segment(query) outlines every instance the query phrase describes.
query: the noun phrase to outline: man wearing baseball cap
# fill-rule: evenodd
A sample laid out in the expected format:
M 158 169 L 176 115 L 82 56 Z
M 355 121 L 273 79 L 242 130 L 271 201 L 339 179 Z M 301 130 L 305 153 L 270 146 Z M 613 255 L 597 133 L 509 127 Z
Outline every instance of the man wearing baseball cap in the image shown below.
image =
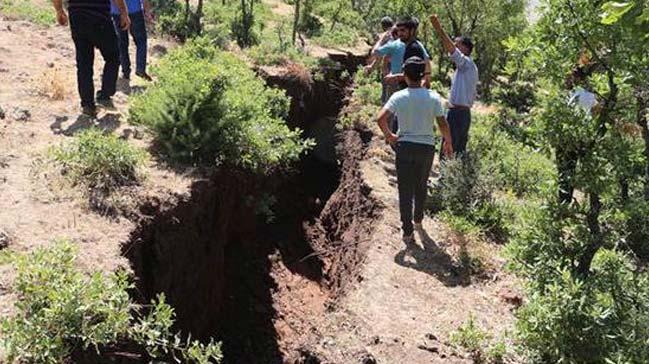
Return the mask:
M 436 120 L 441 133 L 445 140 L 450 142 L 443 144 L 443 153 L 450 157 L 453 153 L 451 136 L 439 95 L 435 92 L 421 86 L 426 70 L 426 61 L 420 57 L 414 56 L 407 59 L 403 64 L 402 69 L 407 88 L 393 94 L 379 113 L 377 119 L 380 128 L 388 142 L 396 147 L 396 164 L 400 211 L 404 241 L 411 244 L 414 240 L 413 228 L 420 228 L 424 215 L 424 204 L 426 196 L 427 181 L 431 170 L 435 148 L 435 131 L 434 120 Z M 393 115 L 399 118 L 398 130 L 394 134 L 388 126 L 388 120 Z

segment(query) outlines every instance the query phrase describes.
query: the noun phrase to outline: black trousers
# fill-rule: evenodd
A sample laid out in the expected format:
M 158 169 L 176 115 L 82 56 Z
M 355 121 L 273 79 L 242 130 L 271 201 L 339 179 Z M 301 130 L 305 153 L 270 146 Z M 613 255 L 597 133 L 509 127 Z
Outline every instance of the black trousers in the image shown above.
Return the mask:
M 105 62 L 102 75 L 101 97 L 109 97 L 115 95 L 119 64 L 119 55 L 117 37 L 109 14 L 104 15 L 94 12 L 78 10 L 70 13 L 69 18 L 72 37 L 75 45 L 76 55 L 78 89 L 82 107 L 95 106 L 94 95 L 93 75 L 94 49 L 98 48 Z
M 466 153 L 466 147 L 468 142 L 470 125 L 471 125 L 471 114 L 470 109 L 452 108 L 448 110 L 447 118 L 449 125 L 453 150 L 456 156 Z
M 427 182 L 432 166 L 435 150 L 434 146 L 424 144 L 405 142 L 398 142 L 396 148 L 396 164 L 400 211 L 403 234 L 410 235 L 413 231 L 413 199 L 414 201 L 414 222 L 422 222 L 424 215 L 424 206 L 427 194 Z

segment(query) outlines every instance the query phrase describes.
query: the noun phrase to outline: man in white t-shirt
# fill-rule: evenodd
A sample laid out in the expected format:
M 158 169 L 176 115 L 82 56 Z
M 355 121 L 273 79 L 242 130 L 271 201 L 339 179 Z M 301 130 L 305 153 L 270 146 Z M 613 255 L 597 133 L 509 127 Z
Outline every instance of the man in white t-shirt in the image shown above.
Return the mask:
M 434 120 L 436 120 L 442 135 L 449 143 L 444 144 L 444 153 L 450 157 L 453 153 L 450 133 L 448 124 L 444 115 L 441 99 L 437 93 L 421 86 L 421 82 L 426 71 L 426 61 L 419 57 L 414 56 L 407 59 L 403 65 L 403 73 L 408 87 L 393 94 L 378 114 L 378 123 L 388 142 L 396 146 L 396 164 L 400 211 L 404 242 L 409 243 L 414 241 L 413 231 L 415 227 L 420 228 L 424 214 L 424 204 L 426 196 L 427 181 L 431 170 L 435 148 L 435 131 Z M 394 134 L 388 126 L 388 120 L 393 115 L 399 118 L 398 130 Z M 414 215 L 413 212 L 413 198 L 414 200 Z

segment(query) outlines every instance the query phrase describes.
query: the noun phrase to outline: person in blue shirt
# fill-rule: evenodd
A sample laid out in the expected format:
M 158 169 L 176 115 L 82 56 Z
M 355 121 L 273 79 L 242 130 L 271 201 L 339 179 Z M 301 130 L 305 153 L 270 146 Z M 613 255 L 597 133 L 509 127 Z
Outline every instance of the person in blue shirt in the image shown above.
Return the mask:
M 147 37 L 146 22 L 154 21 L 150 6 L 147 0 L 125 0 L 129 17 L 131 20 L 131 24 L 129 30 L 124 30 L 119 27 L 120 11 L 111 1 L 111 11 L 114 27 L 118 37 L 120 64 L 122 69 L 122 74 L 125 79 L 130 79 L 131 65 L 128 49 L 129 45 L 128 33 L 130 31 L 136 46 L 136 67 L 135 74 L 140 77 L 151 82 L 151 77 L 146 73 L 147 57 Z
M 382 78 L 387 86 L 387 91 L 386 93 L 388 97 L 398 90 L 407 88 L 402 71 L 402 66 L 405 60 L 413 56 L 417 56 L 423 60 L 425 64 L 425 72 L 421 82 L 423 87 L 430 88 L 430 73 L 431 67 L 429 55 L 424 46 L 417 39 L 417 30 L 419 23 L 417 19 L 412 17 L 407 17 L 399 20 L 396 25 L 398 39 L 381 45 L 377 43 L 372 52 L 369 61 L 372 62 L 376 57 L 385 56 L 390 57 L 390 73 Z M 392 131 L 398 130 L 398 118 L 391 118 L 390 125 Z
M 386 139 L 390 144 L 395 145 L 396 155 L 396 164 L 400 211 L 404 242 L 409 243 L 414 241 L 413 228 L 420 228 L 424 215 L 424 204 L 426 196 L 427 182 L 430 173 L 435 152 L 435 130 L 434 121 L 436 121 L 442 135 L 446 140 L 451 141 L 450 131 L 444 113 L 441 100 L 437 93 L 422 86 L 422 80 L 425 74 L 426 62 L 420 57 L 414 56 L 407 59 L 404 63 L 402 69 L 407 88 L 393 94 L 379 113 L 377 119 L 378 124 Z M 399 120 L 399 129 L 394 133 L 388 126 L 388 119 L 395 114 Z M 443 151 L 448 157 L 453 154 L 452 143 L 443 144 Z M 414 200 L 414 215 L 413 212 L 413 198 Z

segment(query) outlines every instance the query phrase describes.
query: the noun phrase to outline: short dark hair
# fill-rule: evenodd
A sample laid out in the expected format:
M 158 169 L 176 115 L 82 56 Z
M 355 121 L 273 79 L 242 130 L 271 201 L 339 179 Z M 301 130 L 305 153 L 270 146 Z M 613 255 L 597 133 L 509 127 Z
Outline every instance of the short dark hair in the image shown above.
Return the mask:
M 404 17 L 406 18 L 402 18 L 396 23 L 397 27 L 404 27 L 412 30 L 413 29 L 417 29 L 419 24 L 418 19 L 417 19 L 413 17 Z
M 383 29 L 383 30 L 387 30 L 393 26 L 394 24 L 394 22 L 392 18 L 388 16 L 386 16 L 381 19 L 380 23 Z
M 411 80 L 416 82 L 420 81 L 423 77 L 425 73 L 425 69 L 426 65 L 425 61 L 421 58 L 417 56 L 412 56 L 407 59 L 402 65 L 402 69 L 405 76 Z
M 469 52 L 468 50 L 469 55 L 471 54 L 474 47 L 474 46 L 473 42 L 471 38 L 467 36 L 461 36 L 457 37 L 460 41 L 461 44 L 468 48 Z

